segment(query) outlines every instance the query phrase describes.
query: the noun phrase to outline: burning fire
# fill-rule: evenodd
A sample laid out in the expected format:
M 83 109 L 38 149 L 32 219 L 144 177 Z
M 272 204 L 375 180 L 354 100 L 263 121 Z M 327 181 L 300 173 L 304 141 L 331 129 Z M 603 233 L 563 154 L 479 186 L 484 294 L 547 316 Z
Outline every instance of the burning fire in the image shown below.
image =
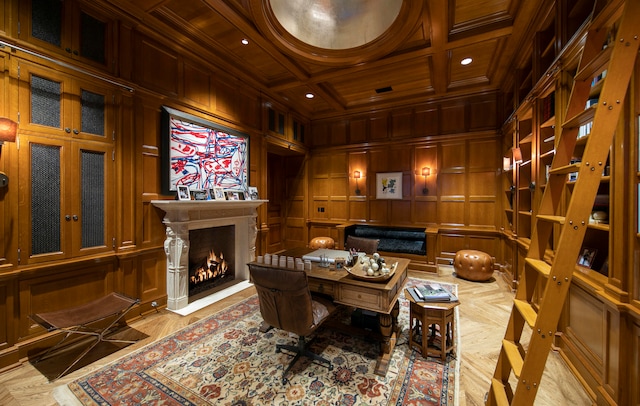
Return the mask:
M 224 258 L 223 252 L 216 256 L 215 251 L 211 250 L 208 256 L 201 266 L 196 269 L 193 275 L 190 276 L 190 282 L 193 284 L 197 284 L 211 279 L 223 277 L 228 269 L 228 264 Z

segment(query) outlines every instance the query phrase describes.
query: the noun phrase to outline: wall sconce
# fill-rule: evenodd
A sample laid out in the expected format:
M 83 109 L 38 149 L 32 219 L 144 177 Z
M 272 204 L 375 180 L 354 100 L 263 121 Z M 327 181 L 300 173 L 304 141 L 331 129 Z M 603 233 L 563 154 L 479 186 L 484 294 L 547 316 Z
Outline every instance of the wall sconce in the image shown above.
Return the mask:
M 355 178 L 356 182 L 356 188 L 355 193 L 358 195 L 360 195 L 361 192 L 358 185 L 358 179 L 362 178 L 361 177 L 361 172 L 359 171 L 354 171 L 353 177 Z
M 422 170 L 422 176 L 424 176 L 424 183 L 423 194 L 428 194 L 427 181 L 427 176 L 431 175 L 430 174 L 430 167 L 423 167 Z
M 6 142 L 15 142 L 17 133 L 17 123 L 9 118 L 0 117 L 0 149 L 6 140 Z M 8 184 L 8 178 L 4 172 L 0 172 L 0 187 L 6 187 Z
M 508 157 L 503 157 L 503 171 L 506 172 L 510 170 L 511 168 L 511 159 Z
M 521 149 L 518 147 L 514 147 L 513 150 L 513 156 L 514 164 L 521 163 L 522 163 L 522 156 Z

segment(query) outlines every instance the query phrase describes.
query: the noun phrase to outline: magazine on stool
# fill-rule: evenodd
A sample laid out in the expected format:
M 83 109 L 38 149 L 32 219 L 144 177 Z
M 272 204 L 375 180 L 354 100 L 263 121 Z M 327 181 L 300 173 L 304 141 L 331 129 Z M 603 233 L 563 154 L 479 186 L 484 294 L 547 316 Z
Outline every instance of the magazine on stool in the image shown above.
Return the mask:
M 452 302 L 459 301 L 457 297 L 445 289 L 440 284 L 434 283 L 429 284 L 420 284 L 407 289 L 416 302 Z

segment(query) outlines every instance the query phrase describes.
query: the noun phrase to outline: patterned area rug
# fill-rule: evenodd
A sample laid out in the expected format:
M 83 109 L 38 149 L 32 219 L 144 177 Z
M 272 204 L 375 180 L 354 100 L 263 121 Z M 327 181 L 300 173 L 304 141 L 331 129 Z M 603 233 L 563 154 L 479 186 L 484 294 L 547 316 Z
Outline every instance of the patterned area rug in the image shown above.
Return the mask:
M 333 371 L 303 358 L 297 362 L 288 375 L 289 383 L 281 385 L 282 372 L 290 360 L 290 354 L 274 352 L 276 343 L 295 343 L 296 337 L 277 329 L 264 333 L 259 332 L 261 321 L 257 295 L 208 317 L 129 355 L 56 391 L 56 399 L 62 404 L 101 405 L 145 404 L 180 405 L 309 405 L 457 405 L 457 395 L 459 360 L 449 355 L 444 363 L 438 358 L 423 358 L 419 352 L 408 348 L 408 301 L 401 296 L 399 321 L 402 328 L 387 374 L 383 377 L 373 374 L 380 344 L 323 328 L 319 328 L 310 348 L 333 362 Z M 424 281 L 410 277 L 407 286 Z M 456 293 L 455 285 L 441 284 Z

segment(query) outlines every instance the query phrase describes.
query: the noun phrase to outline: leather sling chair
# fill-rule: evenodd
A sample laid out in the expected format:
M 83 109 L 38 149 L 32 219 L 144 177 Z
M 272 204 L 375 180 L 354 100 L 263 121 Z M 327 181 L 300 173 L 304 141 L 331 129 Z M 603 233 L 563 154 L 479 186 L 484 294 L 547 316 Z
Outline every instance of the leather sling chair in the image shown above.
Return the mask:
M 252 264 L 250 268 L 251 279 L 255 286 L 258 294 L 261 314 L 265 322 L 272 327 L 296 334 L 298 338 L 297 345 L 276 344 L 276 353 L 284 349 L 296 354 L 284 371 L 282 377 L 282 383 L 287 384 L 286 375 L 301 356 L 305 356 L 313 360 L 326 364 L 330 371 L 333 368 L 330 361 L 308 350 L 307 338 L 338 308 L 328 298 L 312 296 L 309 289 L 307 276 L 304 271 Z

